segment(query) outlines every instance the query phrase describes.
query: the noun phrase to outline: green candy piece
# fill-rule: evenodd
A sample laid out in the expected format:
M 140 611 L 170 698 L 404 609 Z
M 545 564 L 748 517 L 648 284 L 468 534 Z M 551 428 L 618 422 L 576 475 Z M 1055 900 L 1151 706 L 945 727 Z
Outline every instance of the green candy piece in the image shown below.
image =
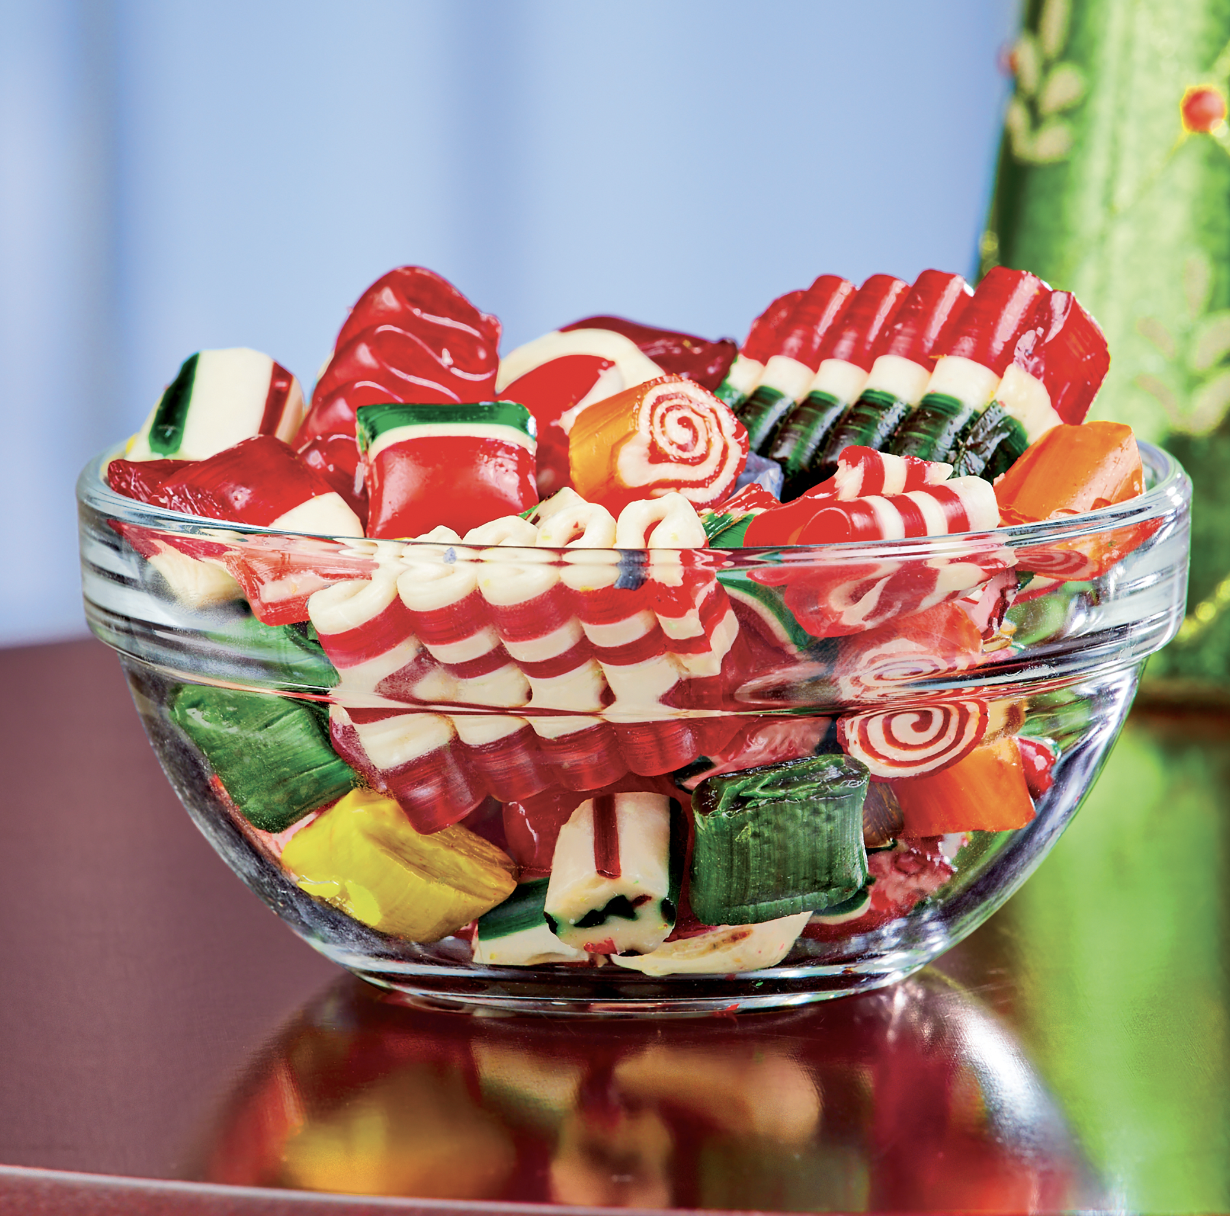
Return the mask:
M 734 520 L 726 527 L 714 534 L 709 543 L 709 547 L 720 549 L 736 549 L 744 547 L 744 539 L 749 526 L 756 517 L 756 513 L 750 513 Z
M 788 414 L 778 431 L 768 455 L 783 465 L 785 483 L 783 499 L 794 497 L 816 482 L 817 478 L 808 475 L 815 462 L 815 457 L 831 431 L 845 412 L 847 403 L 824 391 L 816 391 L 811 393 Z
M 745 401 L 735 409 L 736 415 L 748 431 L 749 450 L 761 455 L 765 454 L 764 450 L 768 445 L 778 424 L 794 404 L 792 398 L 773 388 L 762 385 Z
M 714 395 L 735 412 L 746 399 L 745 395 L 730 382 L 728 377 L 714 391 Z
M 835 468 L 839 456 L 848 446 L 864 446 L 881 451 L 910 412 L 911 403 L 884 390 L 868 389 L 849 408 L 833 428 L 821 454 L 819 464 L 821 477 L 830 475 Z
M 814 920 L 820 923 L 835 925 L 857 919 L 866 914 L 870 907 L 871 895 L 871 885 L 874 879 L 869 884 L 857 892 L 851 898 L 814 915 Z
M 975 419 L 978 411 L 948 394 L 933 393 L 925 395 L 920 403 L 904 420 L 886 450 L 893 454 L 935 461 L 947 461 L 956 450 L 964 431 Z
M 695 913 L 704 923 L 713 925 L 758 923 L 806 911 L 822 911 L 848 902 L 869 879 L 862 829 L 862 809 L 870 780 L 867 768 L 847 756 L 828 754 L 709 777 L 694 792 L 695 842 L 691 870 L 690 900 Z
M 268 679 L 289 690 L 325 691 L 336 686 L 340 677 L 319 643 L 314 627 L 308 622 L 279 626 L 267 626 L 254 617 L 240 617 L 228 622 L 225 629 L 209 632 L 210 640 L 225 648 L 231 662 L 246 669 L 250 666 L 263 679 Z
M 199 351 L 184 361 L 173 381 L 168 385 L 158 403 L 148 437 L 148 443 L 151 451 L 164 456 L 171 456 L 178 452 L 183 438 L 183 432 L 192 395 L 192 391 L 199 355 Z
M 325 714 L 314 705 L 265 694 L 185 684 L 174 697 L 169 715 L 203 754 L 237 808 L 255 828 L 277 834 L 316 809 L 333 803 L 361 783 L 354 771 L 335 754 L 329 744 Z
M 719 512 L 711 510 L 700 513 L 700 520 L 708 541 L 712 542 L 722 533 L 743 519 L 743 515 L 734 515 L 727 512 Z
M 530 930 L 547 927 L 544 912 L 545 901 L 549 879 L 544 878 L 521 883 L 509 897 L 477 920 L 478 935 L 481 940 L 491 940 Z
M 954 462 L 953 476 L 980 476 L 991 482 L 1010 467 L 1024 452 L 1029 445 L 1025 430 L 1021 423 L 1006 412 L 999 402 L 992 402 L 971 427 L 961 451 Z

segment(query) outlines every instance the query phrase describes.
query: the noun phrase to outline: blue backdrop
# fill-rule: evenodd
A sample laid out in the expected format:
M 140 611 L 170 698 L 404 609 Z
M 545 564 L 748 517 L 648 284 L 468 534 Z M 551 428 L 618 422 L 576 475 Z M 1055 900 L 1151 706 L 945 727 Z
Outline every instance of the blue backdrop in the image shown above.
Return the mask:
M 5 517 L 0 644 L 59 637 L 81 631 L 72 482 L 88 456 L 134 430 L 182 359 L 195 349 L 246 344 L 269 352 L 309 385 L 347 308 L 365 285 L 391 266 L 412 261 L 438 269 L 505 324 L 506 348 L 589 312 L 613 312 L 654 323 L 739 338 L 769 298 L 831 270 L 856 280 L 882 270 L 910 279 L 926 266 L 969 271 L 984 210 L 1006 89 L 998 59 L 1015 26 L 1015 0 L 505 0 L 0 0 L 0 399 L 7 450 L 0 492 Z

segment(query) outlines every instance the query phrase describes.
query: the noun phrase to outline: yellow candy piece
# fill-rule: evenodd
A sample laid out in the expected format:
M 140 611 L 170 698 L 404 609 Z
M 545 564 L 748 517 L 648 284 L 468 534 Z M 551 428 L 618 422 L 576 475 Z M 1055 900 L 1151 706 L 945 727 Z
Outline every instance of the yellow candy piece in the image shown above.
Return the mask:
M 328 902 L 362 922 L 382 932 L 425 943 L 439 940 L 501 903 L 516 888 L 516 865 L 504 852 L 467 829 L 454 824 L 428 836 L 415 832 L 394 800 L 365 789 L 356 789 L 289 839 L 282 853 L 282 862 L 302 890 Z

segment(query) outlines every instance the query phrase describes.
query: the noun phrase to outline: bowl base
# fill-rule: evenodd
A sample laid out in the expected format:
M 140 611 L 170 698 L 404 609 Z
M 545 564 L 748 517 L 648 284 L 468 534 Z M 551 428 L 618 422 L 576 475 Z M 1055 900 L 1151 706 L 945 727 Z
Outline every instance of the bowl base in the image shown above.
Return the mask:
M 924 967 L 933 956 L 902 952 L 903 958 L 877 958 L 874 968 L 826 967 L 786 968 L 797 975 L 781 975 L 780 970 L 719 977 L 668 977 L 647 983 L 640 977 L 596 978 L 593 968 L 564 977 L 537 975 L 519 980 L 503 975 L 451 974 L 446 977 L 400 974 L 349 966 L 354 975 L 383 990 L 390 1001 L 415 1008 L 493 1016 L 521 1014 L 615 1018 L 708 1016 L 789 1008 L 868 991 L 896 983 Z

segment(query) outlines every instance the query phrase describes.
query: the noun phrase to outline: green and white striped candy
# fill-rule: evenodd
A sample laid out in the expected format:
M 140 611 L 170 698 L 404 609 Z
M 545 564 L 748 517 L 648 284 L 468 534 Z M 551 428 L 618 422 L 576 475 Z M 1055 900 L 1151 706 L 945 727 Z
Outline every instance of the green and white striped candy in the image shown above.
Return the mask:
M 987 408 L 994 396 L 1001 378 L 995 371 L 961 356 L 945 355 L 939 359 L 928 383 L 927 390 L 919 404 L 902 423 L 887 450 L 896 455 L 909 455 L 932 461 L 947 461 L 955 452 L 964 433 Z
M 802 629 L 786 605 L 779 588 L 762 585 L 741 571 L 722 571 L 717 574 L 717 579 L 725 588 L 730 598 L 755 616 L 769 636 L 782 648 L 793 653 L 802 653 L 816 643 L 816 638 Z
M 497 401 L 456 405 L 436 404 L 403 404 L 389 403 L 364 406 L 359 408 L 356 433 L 360 449 L 371 462 L 385 449 L 406 440 L 433 436 L 491 438 L 521 446 L 533 452 L 536 442 L 536 425 L 534 417 L 526 407 L 513 402 Z
M 128 442 L 124 458 L 131 460 L 173 459 L 202 460 L 258 435 L 273 435 L 289 443 L 294 437 L 304 416 L 304 399 L 298 380 L 268 355 L 246 348 L 199 351 L 186 359 L 139 430 Z
M 549 880 L 544 878 L 519 884 L 509 898 L 478 919 L 473 946 L 473 961 L 490 965 L 527 966 L 583 960 L 587 957 L 585 952 L 565 944 L 551 930 L 545 918 L 544 907 Z

